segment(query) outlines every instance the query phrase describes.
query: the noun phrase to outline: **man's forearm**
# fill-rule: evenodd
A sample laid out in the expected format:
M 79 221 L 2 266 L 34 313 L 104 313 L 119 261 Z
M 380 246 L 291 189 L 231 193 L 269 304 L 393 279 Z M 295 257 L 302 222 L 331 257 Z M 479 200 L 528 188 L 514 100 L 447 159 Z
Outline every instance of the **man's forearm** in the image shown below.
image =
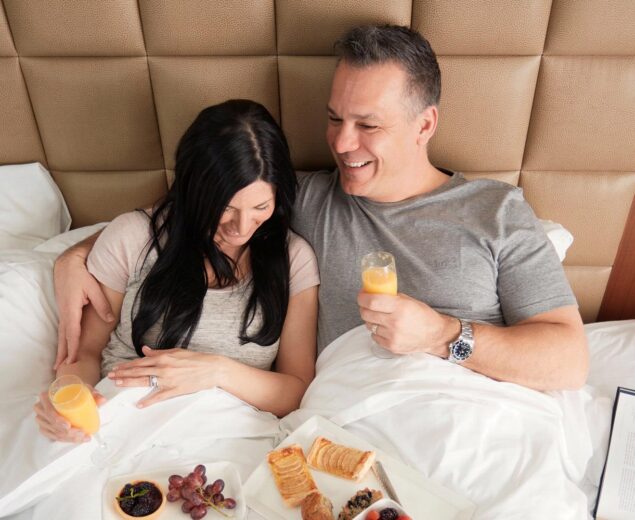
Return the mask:
M 80 258 L 85 263 L 88 256 L 101 232 L 100 230 L 94 234 L 90 236 L 70 247 L 63 253 L 58 257 L 57 261 L 65 260 L 71 257 L 76 258 Z
M 580 388 L 586 381 L 588 370 L 588 348 L 582 324 L 569 321 L 557 322 L 527 320 L 519 324 L 507 327 L 500 327 L 483 324 L 474 324 L 475 347 L 473 355 L 463 364 L 468 368 L 498 380 L 512 382 L 542 391 Z

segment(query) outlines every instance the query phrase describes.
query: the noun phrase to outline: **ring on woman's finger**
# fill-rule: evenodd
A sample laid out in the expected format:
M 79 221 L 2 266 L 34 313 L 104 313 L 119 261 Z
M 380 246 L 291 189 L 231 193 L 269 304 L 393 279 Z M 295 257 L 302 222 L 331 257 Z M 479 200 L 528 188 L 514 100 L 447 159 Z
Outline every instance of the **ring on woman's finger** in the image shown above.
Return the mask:
M 154 375 L 150 375 L 149 378 L 149 386 L 154 389 L 157 388 L 158 388 L 159 385 L 158 381 L 158 377 Z
M 376 335 L 378 327 L 378 324 L 373 324 L 371 328 L 371 333 L 374 335 Z

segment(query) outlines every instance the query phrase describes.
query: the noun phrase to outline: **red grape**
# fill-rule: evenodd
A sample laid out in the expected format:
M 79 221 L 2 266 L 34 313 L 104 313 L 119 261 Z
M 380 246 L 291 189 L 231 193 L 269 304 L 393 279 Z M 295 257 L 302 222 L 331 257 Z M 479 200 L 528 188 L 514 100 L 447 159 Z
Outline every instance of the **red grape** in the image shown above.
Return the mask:
M 212 485 L 213 494 L 221 493 L 226 485 L 222 479 L 216 479 Z
M 179 489 L 171 489 L 167 494 L 166 499 L 170 502 L 174 502 L 180 499 L 181 498 L 180 491 Z
M 190 501 L 186 500 L 187 501 L 184 501 L 181 507 L 182 512 L 187 513 L 189 513 L 192 509 L 194 506 Z
M 205 465 L 201 464 L 199 464 L 194 468 L 194 472 L 202 477 L 203 476 L 206 474 L 206 469 Z
M 232 498 L 227 498 L 224 500 L 224 504 L 223 504 L 226 509 L 234 509 L 236 506 L 237 505 L 235 500 Z
M 175 487 L 179 487 L 183 484 L 183 480 L 184 480 L 182 476 L 174 474 L 169 477 L 169 483 L 170 485 Z
M 224 497 L 222 493 L 217 493 L 212 496 L 212 501 L 214 505 L 219 505 L 224 499 Z
M 190 498 L 190 500 L 194 506 L 199 506 L 203 504 L 204 500 L 202 496 L 197 492 L 193 492 Z
M 190 511 L 190 515 L 193 520 L 195 520 L 200 519 L 206 516 L 207 512 L 207 510 L 206 506 L 202 505 L 200 506 L 195 507 Z

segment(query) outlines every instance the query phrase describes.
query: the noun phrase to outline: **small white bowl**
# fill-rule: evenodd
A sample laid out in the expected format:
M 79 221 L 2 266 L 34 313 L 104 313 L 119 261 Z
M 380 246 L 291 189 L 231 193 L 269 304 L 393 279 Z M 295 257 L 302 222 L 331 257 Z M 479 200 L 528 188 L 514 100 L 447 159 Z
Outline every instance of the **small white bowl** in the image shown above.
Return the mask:
M 390 507 L 396 509 L 400 515 L 408 515 L 405 511 L 399 504 L 392 500 L 387 498 L 384 498 L 376 502 L 354 517 L 353 520 L 364 520 L 367 514 L 372 511 L 380 511 L 386 508 Z

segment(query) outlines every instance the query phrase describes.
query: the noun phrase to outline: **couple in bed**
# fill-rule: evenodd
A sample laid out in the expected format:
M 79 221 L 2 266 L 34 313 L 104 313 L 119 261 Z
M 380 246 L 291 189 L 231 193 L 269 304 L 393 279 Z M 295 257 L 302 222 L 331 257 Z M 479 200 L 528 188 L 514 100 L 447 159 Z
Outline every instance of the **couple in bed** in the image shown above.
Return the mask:
M 250 101 L 230 101 L 204 110 L 186 132 L 177 148 L 175 181 L 166 198 L 149 211 L 121 215 L 106 228 L 91 251 L 85 243 L 66 253 L 56 264 L 56 286 L 61 312 L 58 374 L 78 373 L 91 385 L 106 375 L 122 386 L 159 386 L 140 405 L 218 385 L 260 409 L 283 415 L 296 408 L 314 374 L 316 340 L 318 352 L 346 331 L 365 322 L 375 342 L 395 353 L 427 352 L 494 378 L 542 390 L 582 387 L 588 370 L 588 353 L 580 315 L 556 254 L 518 188 L 491 180 L 468 181 L 460 174 L 435 168 L 429 161 L 427 146 L 437 127 L 441 77 L 435 54 L 425 39 L 415 31 L 399 26 L 365 26 L 352 29 L 335 44 L 339 60 L 334 74 L 328 106 L 327 139 L 338 169 L 298 175 L 298 193 L 283 132 L 262 106 Z M 373 250 L 390 250 L 396 257 L 401 292 L 396 296 L 360 293 L 360 257 Z M 57 440 L 80 441 L 86 438 L 56 415 L 44 393 L 35 410 L 42 433 Z

